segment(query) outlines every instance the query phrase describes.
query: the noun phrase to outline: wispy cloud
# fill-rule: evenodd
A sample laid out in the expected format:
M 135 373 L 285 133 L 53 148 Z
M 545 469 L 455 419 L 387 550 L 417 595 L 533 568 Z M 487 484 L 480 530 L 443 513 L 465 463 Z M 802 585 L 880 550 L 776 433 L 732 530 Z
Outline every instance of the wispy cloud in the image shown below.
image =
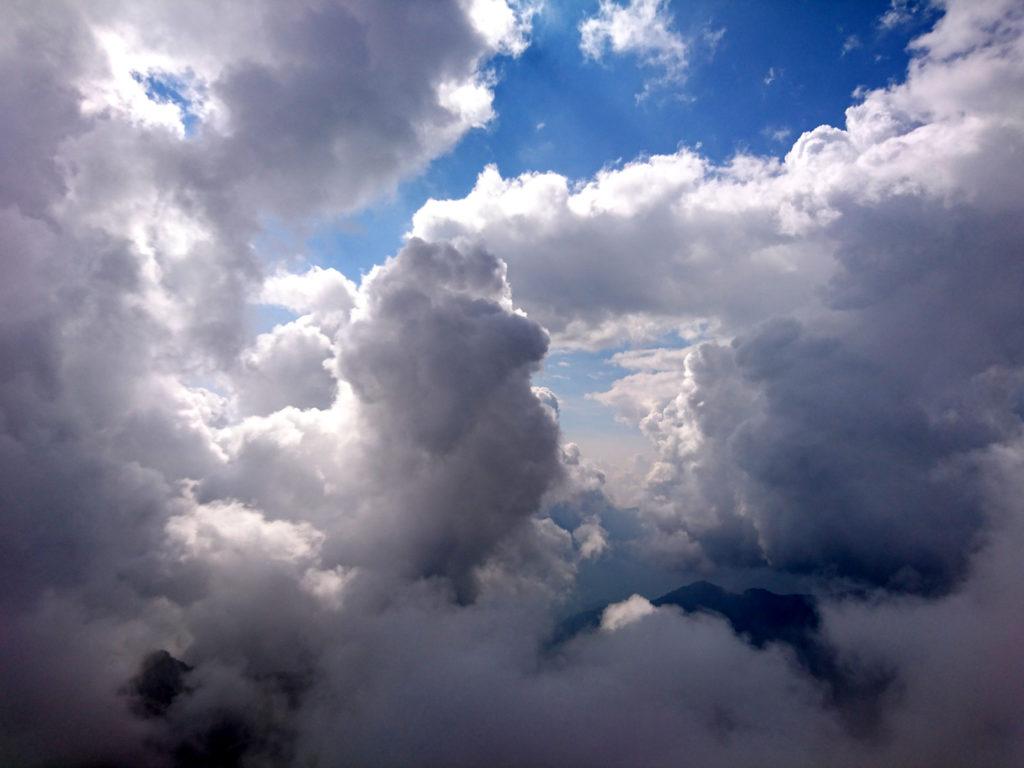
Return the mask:
M 675 28 L 666 0 L 630 0 L 624 7 L 613 0 L 602 0 L 597 14 L 582 21 L 580 25 L 580 47 L 586 57 L 599 60 L 608 52 L 616 54 L 631 54 L 637 56 L 645 66 L 660 69 L 663 75 L 655 82 L 662 84 L 681 82 L 685 77 L 689 54 L 689 45 Z M 712 35 L 716 43 L 724 29 Z
M 878 18 L 878 26 L 883 29 L 888 30 L 904 25 L 911 21 L 917 11 L 917 4 L 910 0 L 890 0 L 890 7 Z

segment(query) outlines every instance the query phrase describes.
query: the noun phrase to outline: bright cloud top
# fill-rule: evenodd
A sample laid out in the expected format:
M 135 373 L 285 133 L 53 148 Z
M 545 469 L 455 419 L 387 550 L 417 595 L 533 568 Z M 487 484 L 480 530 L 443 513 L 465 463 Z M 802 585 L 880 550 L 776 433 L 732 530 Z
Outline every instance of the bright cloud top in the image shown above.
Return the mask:
M 673 20 L 668 8 L 667 0 L 630 0 L 624 7 L 613 0 L 602 0 L 596 15 L 584 19 L 579 26 L 581 51 L 589 58 L 600 60 L 609 52 L 619 55 L 627 54 L 637 56 L 644 65 L 662 69 L 662 83 L 678 82 L 683 78 L 688 60 L 688 45 L 679 32 L 673 28 Z

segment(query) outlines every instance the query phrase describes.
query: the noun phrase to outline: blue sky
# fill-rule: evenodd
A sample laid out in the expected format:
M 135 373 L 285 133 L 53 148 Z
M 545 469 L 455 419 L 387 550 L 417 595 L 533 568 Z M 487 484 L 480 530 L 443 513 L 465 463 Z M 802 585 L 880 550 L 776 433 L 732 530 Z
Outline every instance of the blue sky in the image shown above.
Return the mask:
M 529 171 L 554 171 L 575 179 L 590 177 L 602 167 L 644 155 L 674 152 L 679 145 L 695 147 L 713 161 L 724 161 L 738 151 L 782 155 L 800 133 L 821 124 L 841 125 L 855 88 L 881 86 L 904 75 L 908 61 L 907 42 L 928 23 L 928 13 L 893 29 L 880 29 L 878 20 L 890 5 L 886 0 L 833 1 L 787 0 L 769 3 L 752 0 L 705 0 L 670 3 L 677 31 L 695 43 L 685 81 L 658 89 L 639 105 L 635 96 L 655 73 L 632 56 L 609 56 L 598 62 L 585 59 L 579 48 L 579 22 L 596 12 L 598 3 L 553 1 L 534 18 L 531 44 L 519 58 L 500 57 L 493 67 L 499 78 L 494 88 L 497 118 L 485 128 L 469 132 L 452 152 L 434 161 L 421 176 L 403 184 L 394 196 L 343 222 L 323 224 L 305 243 L 311 260 L 332 265 L 355 277 L 396 250 L 413 214 L 427 198 L 461 197 L 469 191 L 482 167 L 493 162 L 505 178 Z M 715 47 L 703 40 L 704 33 L 725 30 Z M 857 46 L 844 52 L 844 45 L 853 37 Z

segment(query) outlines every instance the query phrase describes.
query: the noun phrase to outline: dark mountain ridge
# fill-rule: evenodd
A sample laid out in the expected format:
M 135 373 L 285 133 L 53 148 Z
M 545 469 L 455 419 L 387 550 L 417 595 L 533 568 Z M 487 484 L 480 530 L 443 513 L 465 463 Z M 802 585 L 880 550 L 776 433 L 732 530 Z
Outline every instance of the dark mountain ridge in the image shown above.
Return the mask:
M 777 643 L 791 650 L 797 664 L 808 674 L 823 685 L 828 699 L 842 712 L 844 721 L 853 733 L 872 732 L 878 725 L 878 699 L 894 679 L 888 670 L 866 669 L 842 662 L 836 650 L 820 633 L 821 620 L 816 597 L 808 594 L 780 594 L 759 588 L 748 589 L 741 593 L 730 592 L 708 581 L 697 581 L 651 600 L 655 607 L 674 606 L 687 613 L 706 613 L 724 618 L 736 634 L 749 644 L 759 649 Z M 555 631 L 552 646 L 556 647 L 581 633 L 596 630 L 607 604 L 569 617 Z

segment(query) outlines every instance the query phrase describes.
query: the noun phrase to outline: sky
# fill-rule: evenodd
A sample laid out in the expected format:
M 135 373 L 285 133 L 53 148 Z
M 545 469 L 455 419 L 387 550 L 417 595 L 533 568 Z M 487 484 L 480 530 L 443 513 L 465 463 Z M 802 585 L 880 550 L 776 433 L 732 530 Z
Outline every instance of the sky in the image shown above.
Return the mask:
M 586 179 L 603 168 L 648 155 L 674 152 L 679 146 L 700 146 L 702 154 L 720 163 L 738 151 L 779 155 L 800 132 L 823 123 L 839 123 L 856 87 L 878 87 L 902 76 L 909 60 L 906 44 L 923 23 L 915 16 L 892 28 L 879 27 L 878 20 L 887 10 L 886 2 L 818 3 L 800 1 L 774 3 L 689 3 L 669 8 L 681 38 L 691 38 L 694 50 L 684 78 L 655 90 L 639 104 L 636 99 L 653 73 L 633 56 L 593 58 L 581 55 L 579 25 L 593 10 L 593 3 L 542 4 L 531 20 L 531 45 L 517 57 L 501 57 L 490 64 L 499 77 L 493 87 L 495 116 L 484 128 L 467 134 L 453 150 L 434 160 L 424 173 L 404 182 L 396 193 L 359 214 L 348 228 L 326 226 L 311 243 L 320 260 L 335 260 L 338 269 L 365 270 L 398 247 L 412 215 L 427 198 L 464 197 L 482 168 L 492 163 L 509 177 L 532 171 L 554 171 L 575 180 Z M 844 44 L 853 35 L 858 47 L 844 53 Z M 713 44 L 704 38 L 723 31 Z M 828 67 L 829 77 L 820 77 L 821 67 Z
M 0 39 L 0 626 L 0 764 L 19 767 L 176 766 L 1016 766 L 1024 762 L 1024 508 L 1024 7 L 1019 0 L 748 1 L 736 0 L 305 0 L 295 1 L 12 3 Z M 760 589 L 796 594 L 810 614 L 776 614 Z M 709 602 L 696 612 L 659 597 L 689 584 Z M 784 627 L 767 639 L 744 625 Z M 722 604 L 756 612 L 738 620 Z
M 934 9 L 915 6 L 888 26 L 879 22 L 892 9 L 887 2 L 814 3 L 802 0 L 775 4 L 731 2 L 686 3 L 660 9 L 680 41 L 689 47 L 685 74 L 655 86 L 638 102 L 647 84 L 659 79 L 658 67 L 644 66 L 644 54 L 595 58 L 580 53 L 580 24 L 594 13 L 593 3 L 551 3 L 538 6 L 531 20 L 530 46 L 518 56 L 492 60 L 495 117 L 385 198 L 350 218 L 324 222 L 311 234 L 291 235 L 289 241 L 313 263 L 328 265 L 354 277 L 365 272 L 401 247 L 413 214 L 428 198 L 458 198 L 468 194 L 482 168 L 494 164 L 505 177 L 540 171 L 554 171 L 575 182 L 640 157 L 674 152 L 680 147 L 698 148 L 702 156 L 720 164 L 738 152 L 780 155 L 800 133 L 821 124 L 839 124 L 855 90 L 882 87 L 904 75 L 909 59 L 907 44 L 934 16 Z M 611 410 L 586 397 L 623 374 L 609 359 L 620 347 L 591 354 L 568 350 L 552 357 L 538 382 L 556 392 L 561 404 L 561 429 L 607 463 L 629 462 L 648 453 L 648 446 L 634 427 L 622 424 Z M 670 336 L 660 342 L 679 345 L 680 340 Z

